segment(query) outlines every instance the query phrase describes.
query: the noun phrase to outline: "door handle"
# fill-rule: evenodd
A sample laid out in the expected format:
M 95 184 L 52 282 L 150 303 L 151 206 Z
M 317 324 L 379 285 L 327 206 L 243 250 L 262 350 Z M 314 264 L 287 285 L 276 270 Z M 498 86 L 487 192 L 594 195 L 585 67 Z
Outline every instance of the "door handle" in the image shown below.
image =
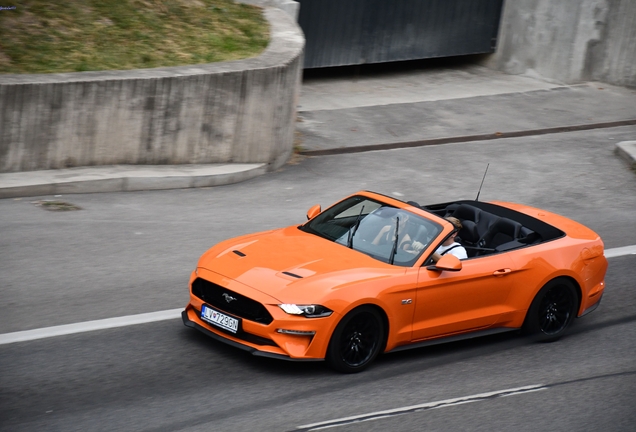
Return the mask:
M 503 269 L 501 269 L 493 272 L 493 275 L 496 276 L 501 276 L 506 275 L 510 273 L 511 273 L 511 269 L 507 268 Z

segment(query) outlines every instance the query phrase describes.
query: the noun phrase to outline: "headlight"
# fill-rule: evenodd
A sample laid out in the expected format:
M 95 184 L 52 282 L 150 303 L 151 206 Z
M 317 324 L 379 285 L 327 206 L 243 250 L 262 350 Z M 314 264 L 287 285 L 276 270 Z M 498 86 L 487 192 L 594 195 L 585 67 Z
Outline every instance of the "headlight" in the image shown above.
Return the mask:
M 319 305 L 307 305 L 285 304 L 280 304 L 279 307 L 284 311 L 289 314 L 294 315 L 302 315 L 309 318 L 326 317 L 331 315 L 333 311 L 323 306 Z

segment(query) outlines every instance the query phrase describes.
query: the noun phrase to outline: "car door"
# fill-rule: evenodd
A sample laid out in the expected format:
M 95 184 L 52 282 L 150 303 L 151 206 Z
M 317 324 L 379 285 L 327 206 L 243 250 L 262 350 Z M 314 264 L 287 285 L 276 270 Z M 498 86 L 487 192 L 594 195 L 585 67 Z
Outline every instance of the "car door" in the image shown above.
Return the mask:
M 517 271 L 512 260 L 507 253 L 474 258 L 462 261 L 462 269 L 456 272 L 428 270 L 426 266 L 419 268 L 412 337 L 413 341 L 481 329 L 493 325 L 502 314 L 511 310 L 506 303 Z

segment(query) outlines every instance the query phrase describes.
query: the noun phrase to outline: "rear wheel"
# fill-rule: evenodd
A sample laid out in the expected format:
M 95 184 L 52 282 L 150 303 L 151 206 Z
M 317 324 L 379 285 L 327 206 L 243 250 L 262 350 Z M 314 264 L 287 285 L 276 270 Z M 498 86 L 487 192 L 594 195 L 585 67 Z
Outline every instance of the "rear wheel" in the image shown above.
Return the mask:
M 566 279 L 555 279 L 544 286 L 535 297 L 528 312 L 524 326 L 524 331 L 539 341 L 543 341 L 547 342 L 556 340 L 563 335 L 575 317 L 578 309 L 578 298 L 577 291 L 572 282 Z
M 355 373 L 366 369 L 384 347 L 385 339 L 385 327 L 380 313 L 371 306 L 363 306 L 353 310 L 343 318 L 337 326 L 330 341 L 326 358 L 330 366 L 339 372 L 348 373 Z

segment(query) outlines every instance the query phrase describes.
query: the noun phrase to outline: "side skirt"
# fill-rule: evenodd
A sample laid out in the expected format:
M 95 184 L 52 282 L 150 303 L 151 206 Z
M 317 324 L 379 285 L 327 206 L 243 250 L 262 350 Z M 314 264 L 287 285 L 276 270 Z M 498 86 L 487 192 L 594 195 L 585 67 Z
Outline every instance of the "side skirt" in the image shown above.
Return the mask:
M 588 308 L 580 315 L 579 314 L 579 318 L 584 316 L 594 311 L 600 305 L 602 298 L 603 294 L 601 294 L 601 296 L 597 302 L 593 305 Z
M 496 328 L 477 331 L 451 336 L 432 339 L 427 340 L 397 347 L 387 352 L 390 353 L 401 351 L 446 343 L 449 343 L 479 337 L 520 330 L 517 328 L 504 328 Z

